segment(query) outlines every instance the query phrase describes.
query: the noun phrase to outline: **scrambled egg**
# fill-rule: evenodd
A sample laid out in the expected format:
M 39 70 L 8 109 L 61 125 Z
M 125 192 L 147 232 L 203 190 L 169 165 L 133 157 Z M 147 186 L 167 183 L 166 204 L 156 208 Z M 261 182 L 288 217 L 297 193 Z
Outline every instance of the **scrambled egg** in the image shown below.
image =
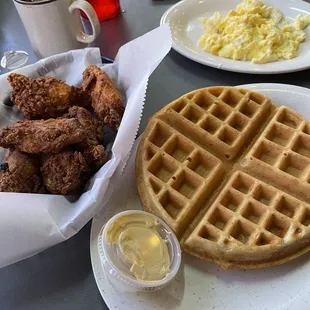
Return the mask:
M 253 0 L 245 0 L 237 6 L 236 10 L 232 10 L 225 16 L 217 12 L 210 18 L 202 20 L 205 32 L 198 42 L 201 47 L 208 52 L 219 56 L 236 60 L 250 60 L 254 63 L 259 64 L 271 62 L 283 59 L 291 59 L 296 57 L 299 44 L 305 40 L 306 36 L 305 32 L 302 30 L 310 24 L 310 15 L 301 15 L 297 16 L 294 22 L 290 24 L 285 20 L 281 28 L 279 24 L 283 19 L 283 15 L 280 11 L 271 7 L 267 7 L 264 3 Z

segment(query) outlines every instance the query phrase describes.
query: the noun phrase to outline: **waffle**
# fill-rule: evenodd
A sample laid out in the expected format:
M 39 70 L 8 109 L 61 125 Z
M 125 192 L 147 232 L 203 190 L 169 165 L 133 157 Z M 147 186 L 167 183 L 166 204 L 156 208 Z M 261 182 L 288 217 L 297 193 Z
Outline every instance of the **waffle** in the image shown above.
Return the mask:
M 309 123 L 296 113 L 285 107 L 280 107 L 277 112 L 264 131 L 247 156 L 242 160 L 241 165 L 244 170 L 261 179 L 263 179 L 285 191 L 290 191 L 298 198 L 310 203 L 310 140 Z
M 306 227 L 310 221 L 310 206 L 295 198 L 241 171 L 235 171 L 219 195 L 183 246 L 189 252 L 203 259 L 212 260 L 225 269 L 233 267 L 247 268 L 264 267 L 279 264 L 300 255 L 309 250 L 310 234 Z
M 136 159 L 136 177 L 139 194 L 145 210 L 162 218 L 174 231 L 181 242 L 181 246 L 186 252 L 204 259 L 213 261 L 224 268 L 253 268 L 280 264 L 310 250 L 310 124 L 299 115 L 285 107 L 278 108 L 273 106 L 269 98 L 249 90 L 227 87 L 212 87 L 191 92 L 174 101 L 152 116 L 141 139 Z

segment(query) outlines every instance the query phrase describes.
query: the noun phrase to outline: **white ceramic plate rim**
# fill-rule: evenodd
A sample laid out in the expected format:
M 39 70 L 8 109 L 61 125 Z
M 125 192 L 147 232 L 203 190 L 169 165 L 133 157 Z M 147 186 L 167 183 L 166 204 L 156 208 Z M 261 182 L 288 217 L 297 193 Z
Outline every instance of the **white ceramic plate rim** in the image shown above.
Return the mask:
M 160 305 L 156 306 L 152 306 L 145 303 L 141 304 L 141 294 L 130 298 L 130 305 L 128 302 L 128 295 L 121 293 L 116 293 L 109 283 L 101 266 L 97 245 L 97 238 L 102 226 L 106 223 L 106 221 L 116 213 L 124 210 L 114 210 L 108 209 L 99 216 L 95 217 L 92 223 L 90 239 L 90 246 L 91 262 L 95 280 L 101 295 L 108 307 L 112 309 L 116 308 L 121 309 L 162 309 Z M 272 308 L 274 310 L 282 310 L 286 309 L 293 310 L 304 310 L 308 309 L 308 303 L 310 300 L 310 289 L 309 283 L 286 283 L 287 300 L 282 300 L 282 307 Z M 261 83 L 257 84 L 246 84 L 237 86 L 265 93 L 278 93 L 289 92 L 304 99 L 310 99 L 310 89 L 305 88 L 293 85 L 268 83 Z M 306 295 L 305 299 L 293 300 L 289 298 L 290 285 L 299 285 L 300 292 L 304 292 L 303 297 Z M 196 284 L 197 276 L 210 276 L 198 270 L 193 275 L 193 271 L 187 270 L 187 281 L 191 282 L 194 290 L 194 284 Z M 190 306 L 192 310 L 202 310 L 201 305 L 189 304 L 185 305 L 183 304 L 172 309 L 187 310 Z M 238 309 L 249 309 L 249 303 L 246 299 L 246 292 L 242 292 L 244 299 L 241 295 L 241 303 Z M 265 304 L 259 304 L 252 301 L 251 309 L 268 309 L 268 299 Z M 190 262 L 188 268 L 193 264 L 192 261 L 198 260 L 189 256 L 183 258 L 183 263 L 185 259 Z M 271 268 L 267 270 L 271 279 L 273 276 L 274 268 Z M 223 304 L 221 309 L 230 309 L 230 304 Z M 279 278 L 277 284 L 281 286 L 285 285 Z M 208 302 L 208 300 L 203 300 L 204 295 L 201 295 L 202 302 Z M 232 299 L 240 298 L 240 296 L 231 296 Z M 204 306 L 203 309 L 212 309 L 212 307 Z M 223 299 L 220 294 L 217 299 Z M 302 256 L 305 260 L 308 257 Z M 282 98 L 286 96 L 281 94 Z M 138 208 L 133 206 L 132 209 Z M 235 300 L 230 303 L 234 304 Z M 150 296 L 149 293 L 144 293 Z M 272 298 L 278 298 L 276 296 Z
M 191 10 L 187 8 L 191 5 L 208 1 L 212 3 L 212 0 L 184 0 L 174 5 L 165 12 L 160 21 L 160 25 L 169 23 L 172 33 L 172 48 L 189 59 L 208 66 L 223 70 L 235 72 L 257 74 L 276 74 L 294 72 L 304 70 L 310 68 L 310 41 L 310 26 L 306 29 L 307 34 L 307 38 L 299 50 L 300 55 L 293 59 L 289 60 L 283 60 L 276 62 L 265 64 L 252 64 L 251 62 L 237 61 L 213 55 L 203 51 L 200 47 L 196 45 L 188 49 L 188 44 L 181 43 L 183 35 L 180 35 L 174 28 L 181 26 L 185 29 L 187 25 L 173 23 L 176 13 L 184 8 L 185 12 L 181 13 L 187 18 L 191 18 Z M 301 0 L 264 0 L 265 3 L 279 9 L 285 13 L 284 11 L 291 12 L 295 17 L 297 14 L 297 10 L 309 13 L 310 15 L 310 4 Z M 231 9 L 236 8 L 235 4 L 241 2 L 238 0 L 229 1 L 225 0 L 215 0 L 219 4 L 224 2 L 227 7 L 226 13 Z M 216 4 L 212 13 L 217 12 Z M 200 17 L 204 16 L 202 11 Z M 186 30 L 180 32 L 181 34 Z

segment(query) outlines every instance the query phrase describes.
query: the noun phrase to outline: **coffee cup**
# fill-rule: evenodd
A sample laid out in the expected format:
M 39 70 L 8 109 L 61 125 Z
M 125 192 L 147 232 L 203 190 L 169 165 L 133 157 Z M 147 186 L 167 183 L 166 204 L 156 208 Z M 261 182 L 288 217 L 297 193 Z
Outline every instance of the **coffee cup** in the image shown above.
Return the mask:
M 94 41 L 99 34 L 100 30 L 100 25 L 96 14 L 92 6 L 87 1 L 81 0 L 13 0 L 16 8 L 22 21 L 35 54 L 39 58 L 43 58 L 60 53 L 75 49 L 85 48 L 90 43 Z M 80 15 L 80 10 L 85 13 L 88 18 L 92 28 L 92 35 L 87 34 L 83 31 L 83 27 Z

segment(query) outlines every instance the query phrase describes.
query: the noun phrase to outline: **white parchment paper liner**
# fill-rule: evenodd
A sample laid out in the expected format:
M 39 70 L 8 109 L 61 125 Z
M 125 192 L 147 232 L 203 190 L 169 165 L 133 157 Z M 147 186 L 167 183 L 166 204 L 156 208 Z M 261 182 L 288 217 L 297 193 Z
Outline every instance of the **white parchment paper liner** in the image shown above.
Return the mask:
M 136 39 L 121 47 L 113 64 L 104 66 L 101 65 L 100 51 L 96 48 L 90 48 L 83 50 L 77 50 L 53 56 L 16 71 L 31 77 L 37 77 L 43 75 L 53 76 L 66 81 L 70 85 L 80 86 L 82 79 L 82 73 L 88 64 L 96 64 L 102 67 L 114 81 L 126 99 L 126 110 L 120 127 L 112 148 L 112 157 L 96 174 L 91 180 L 87 191 L 81 195 L 78 201 L 72 202 L 66 197 L 58 195 L 50 195 L 7 193 L 0 193 L 0 267 L 10 264 L 35 254 L 49 247 L 65 240 L 77 233 L 107 202 L 118 182 L 127 160 L 137 133 L 143 109 L 148 80 L 150 75 L 170 50 L 171 46 L 171 34 L 168 26 L 164 25 Z M 9 96 L 11 89 L 8 83 L 7 74 L 0 76 L 0 126 L 2 127 L 21 119 L 21 115 L 16 108 L 7 107 L 1 103 Z M 6 151 L 1 148 L 0 153 L 0 160 L 4 158 Z M 109 181 L 114 174 L 113 182 Z

